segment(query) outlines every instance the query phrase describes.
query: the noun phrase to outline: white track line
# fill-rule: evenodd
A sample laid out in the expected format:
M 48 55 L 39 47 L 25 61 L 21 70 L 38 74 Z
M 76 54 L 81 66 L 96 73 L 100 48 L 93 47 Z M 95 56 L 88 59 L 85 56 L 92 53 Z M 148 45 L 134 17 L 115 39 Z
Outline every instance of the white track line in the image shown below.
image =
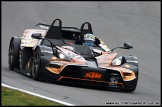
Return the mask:
M 22 92 L 28 93 L 29 94 L 39 97 L 52 101 L 65 105 L 70 106 L 74 106 L 76 105 L 72 104 L 59 100 L 47 97 L 48 96 L 45 96 L 38 94 L 28 91 L 18 88 L 7 85 L 2 83 L 1 85 L 5 87 L 7 87 L 13 89 L 18 90 Z

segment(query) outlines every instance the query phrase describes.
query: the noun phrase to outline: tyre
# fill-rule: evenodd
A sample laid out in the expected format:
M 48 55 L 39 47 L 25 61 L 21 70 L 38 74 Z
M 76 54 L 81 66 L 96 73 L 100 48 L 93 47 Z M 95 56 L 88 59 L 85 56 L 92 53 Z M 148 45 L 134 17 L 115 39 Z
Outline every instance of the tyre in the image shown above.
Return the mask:
M 134 88 L 130 89 L 123 89 L 123 91 L 128 92 L 132 92 L 137 88 Z
M 137 86 L 139 74 L 139 69 L 138 65 L 135 64 L 136 68 L 135 66 L 133 70 L 136 76 L 136 79 L 129 82 L 125 82 L 126 86 L 124 90 L 123 88 L 123 91 L 130 92 L 136 91 L 135 90 Z
M 19 57 L 20 43 L 20 39 L 12 39 L 9 46 L 8 59 L 9 68 L 10 70 L 14 70 L 15 67 L 19 67 Z
M 40 64 L 41 63 L 40 60 L 41 54 L 39 46 L 38 49 L 37 47 L 34 53 L 33 61 L 32 65 L 31 76 L 34 80 L 39 80 Z
M 126 88 L 122 90 L 126 92 L 131 92 L 135 91 L 137 84 L 138 80 L 138 76 L 137 79 L 136 79 L 134 84 L 132 86 L 131 84 L 131 88 L 129 85 L 129 88 Z

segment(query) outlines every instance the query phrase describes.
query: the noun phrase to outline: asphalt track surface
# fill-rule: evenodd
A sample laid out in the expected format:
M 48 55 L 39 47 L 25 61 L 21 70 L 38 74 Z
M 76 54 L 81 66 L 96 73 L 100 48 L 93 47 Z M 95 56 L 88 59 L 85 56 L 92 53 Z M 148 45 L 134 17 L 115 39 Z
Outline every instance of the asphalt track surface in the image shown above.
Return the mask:
M 161 16 L 160 17 L 161 9 L 160 11 L 161 6 L 160 2 L 117 2 L 99 2 L 96 1 L 92 2 L 2 2 L 1 7 L 2 11 L 1 24 L 2 29 L 1 44 L 1 49 L 2 53 L 1 60 L 2 69 L 1 75 L 2 79 L 2 83 L 33 92 L 39 94 L 60 100 L 77 105 L 108 105 L 108 102 L 116 102 L 120 104 L 124 102 L 145 102 L 148 104 L 157 103 L 161 105 L 161 59 L 160 51 L 161 49 L 161 34 L 160 30 Z M 55 18 L 59 18 L 62 20 L 63 26 L 75 26 L 80 28 L 81 24 L 88 21 L 92 24 L 93 31 L 95 35 L 99 37 L 111 48 L 123 45 L 124 42 L 128 42 L 132 43 L 134 48 L 130 50 L 123 50 L 119 49 L 115 51 L 119 52 L 122 55 L 126 54 L 127 55 L 131 54 L 137 56 L 139 61 L 139 79 L 137 87 L 135 91 L 131 93 L 109 90 L 98 89 L 89 87 L 81 87 L 73 85 L 59 84 L 51 83 L 47 83 L 39 81 L 35 81 L 25 76 L 13 71 L 10 71 L 8 67 L 8 50 L 10 38 L 13 36 L 21 36 L 25 28 L 33 28 L 34 25 L 40 22 L 50 24 Z

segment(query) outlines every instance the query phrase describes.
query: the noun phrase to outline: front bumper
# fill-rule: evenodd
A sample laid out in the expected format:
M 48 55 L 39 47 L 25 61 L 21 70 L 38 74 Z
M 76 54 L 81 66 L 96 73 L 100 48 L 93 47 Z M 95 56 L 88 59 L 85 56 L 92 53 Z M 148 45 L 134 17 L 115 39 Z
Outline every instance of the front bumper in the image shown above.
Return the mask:
M 49 62 L 42 61 L 41 74 L 42 77 L 47 79 L 51 78 L 50 79 L 62 82 L 67 82 L 81 84 L 85 84 L 99 86 L 109 87 L 118 88 L 129 88 L 134 87 L 135 84 L 136 86 L 137 78 L 134 79 L 130 81 L 124 81 L 120 72 L 116 70 L 112 69 L 96 68 L 89 67 L 85 66 L 69 65 L 64 68 L 59 74 L 56 74 L 46 69 L 46 67 L 45 65 Z

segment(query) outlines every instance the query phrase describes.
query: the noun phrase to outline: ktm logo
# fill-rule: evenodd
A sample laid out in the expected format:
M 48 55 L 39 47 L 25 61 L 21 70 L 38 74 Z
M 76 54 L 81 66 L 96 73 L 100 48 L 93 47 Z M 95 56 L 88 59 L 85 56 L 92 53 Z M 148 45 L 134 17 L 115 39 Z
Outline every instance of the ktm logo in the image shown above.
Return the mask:
M 101 78 L 102 74 L 94 72 L 89 72 L 85 74 L 85 78 L 86 77 L 93 79 L 97 78 Z

